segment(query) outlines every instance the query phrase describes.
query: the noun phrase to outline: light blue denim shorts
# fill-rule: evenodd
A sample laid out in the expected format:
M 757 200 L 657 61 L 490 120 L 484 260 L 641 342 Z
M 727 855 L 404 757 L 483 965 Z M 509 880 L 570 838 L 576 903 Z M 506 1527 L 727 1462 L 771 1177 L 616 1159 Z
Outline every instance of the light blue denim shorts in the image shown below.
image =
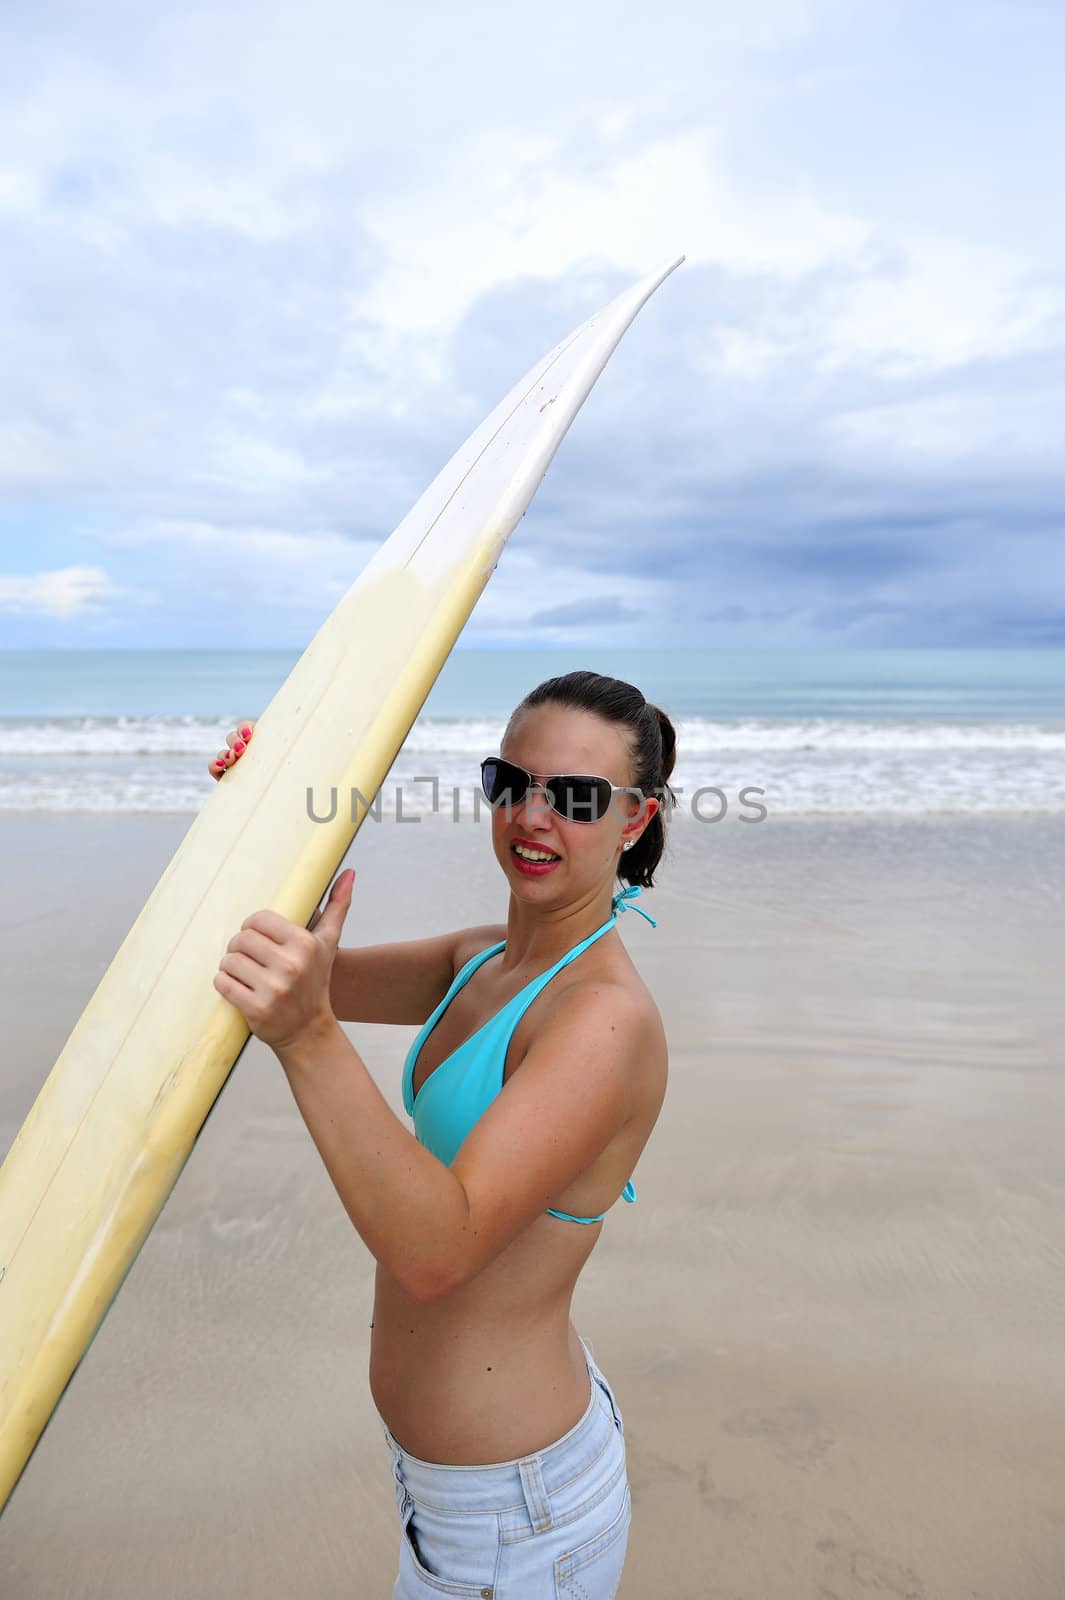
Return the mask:
M 610 1386 L 583 1339 L 592 1392 L 584 1416 L 571 1430 L 543 1451 L 514 1460 L 480 1465 L 453 1465 L 428 1463 L 404 1451 L 381 1419 L 391 1456 L 401 1531 L 399 1569 L 391 1600 L 426 1600 L 448 1595 L 455 1600 L 614 1600 L 625 1559 L 631 1515 L 622 1416 Z

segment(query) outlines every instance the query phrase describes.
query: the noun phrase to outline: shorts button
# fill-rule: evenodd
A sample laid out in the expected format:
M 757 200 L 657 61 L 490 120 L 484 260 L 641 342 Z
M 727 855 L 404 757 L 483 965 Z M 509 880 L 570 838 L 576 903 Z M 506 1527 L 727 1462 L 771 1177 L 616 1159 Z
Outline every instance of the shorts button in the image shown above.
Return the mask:
M 482 1600 L 492 1600 L 492 1598 L 494 1591 L 492 1587 L 483 1587 L 480 1592 Z

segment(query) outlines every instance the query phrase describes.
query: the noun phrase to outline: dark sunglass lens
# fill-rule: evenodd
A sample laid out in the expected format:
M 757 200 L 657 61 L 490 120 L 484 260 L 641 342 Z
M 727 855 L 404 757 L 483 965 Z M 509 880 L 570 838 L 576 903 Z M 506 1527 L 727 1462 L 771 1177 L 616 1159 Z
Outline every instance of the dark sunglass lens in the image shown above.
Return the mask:
M 610 800 L 610 785 L 605 780 L 580 776 L 556 778 L 551 785 L 552 804 L 568 821 L 591 822 L 598 821 L 604 815 Z
M 526 775 L 511 763 L 500 760 L 492 760 L 482 763 L 482 786 L 487 799 L 493 807 L 506 803 L 512 806 L 518 804 L 525 792 L 527 781 Z
M 500 787 L 499 776 L 499 764 L 494 761 L 484 761 L 481 766 L 482 787 L 485 795 L 490 804 L 496 804 L 498 792 Z

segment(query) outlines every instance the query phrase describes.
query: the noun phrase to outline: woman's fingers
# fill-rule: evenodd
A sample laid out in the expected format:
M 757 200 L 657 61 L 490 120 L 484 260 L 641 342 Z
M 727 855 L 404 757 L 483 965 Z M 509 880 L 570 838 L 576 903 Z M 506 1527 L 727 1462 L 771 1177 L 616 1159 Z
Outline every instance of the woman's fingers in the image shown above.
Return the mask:
M 212 777 L 218 780 L 224 771 L 233 765 L 244 752 L 253 734 L 255 725 L 254 720 L 248 719 L 241 722 L 238 727 L 227 734 L 227 749 L 219 751 L 217 756 L 209 764 L 209 771 Z

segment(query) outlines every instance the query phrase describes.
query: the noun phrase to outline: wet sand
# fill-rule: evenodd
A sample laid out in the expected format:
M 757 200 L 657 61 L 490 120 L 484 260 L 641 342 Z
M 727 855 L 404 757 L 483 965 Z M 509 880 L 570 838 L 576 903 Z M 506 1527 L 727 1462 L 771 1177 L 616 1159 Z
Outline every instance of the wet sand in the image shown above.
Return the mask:
M 669 1096 L 635 1176 L 638 1203 L 615 1207 L 577 1291 L 573 1318 L 615 1386 L 624 1415 L 634 1516 L 620 1600 L 1060 1600 L 1065 1591 L 1065 1058 L 1061 972 L 1065 953 L 1065 831 L 1055 819 L 769 820 L 761 824 L 677 822 L 658 888 L 642 897 L 659 928 L 626 913 L 621 933 L 658 999 L 671 1044 Z M 386 1449 L 365 1380 L 374 1265 L 339 1204 L 272 1053 L 253 1039 L 214 1110 L 172 1195 L 0 1520 L 0 1594 L 7 1600 L 158 1600 L 389 1596 L 399 1531 Z M 188 816 L 6 816 L 0 826 L 6 892 L 0 918 L 6 1003 L 0 1146 L 4 1152 L 88 997 L 191 821 Z M 359 873 L 345 944 L 405 938 L 505 916 L 505 894 L 486 828 L 434 818 L 419 826 L 366 823 L 349 856 Z M 349 1026 L 350 1035 L 400 1116 L 400 1066 L 415 1029 Z

